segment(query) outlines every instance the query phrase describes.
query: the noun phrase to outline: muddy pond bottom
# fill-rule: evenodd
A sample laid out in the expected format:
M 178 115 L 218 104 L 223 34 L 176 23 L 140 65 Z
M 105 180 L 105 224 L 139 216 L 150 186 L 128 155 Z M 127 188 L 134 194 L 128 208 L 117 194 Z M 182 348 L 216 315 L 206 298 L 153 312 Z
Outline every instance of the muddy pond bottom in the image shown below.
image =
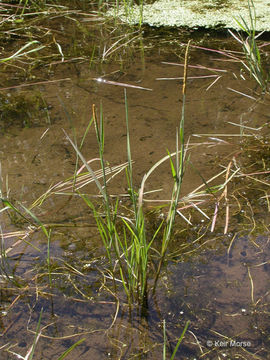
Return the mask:
M 106 263 L 95 235 L 82 237 L 84 231 L 80 231 L 80 238 L 71 245 L 69 239 L 75 235 L 75 231 L 68 230 L 65 236 L 55 236 L 51 246 L 52 258 L 52 287 L 49 286 L 46 258 L 27 246 L 18 254 L 10 257 L 9 262 L 12 269 L 18 262 L 17 274 L 29 279 L 27 287 L 20 281 L 20 287 L 9 285 L 2 282 L 1 299 L 1 360 L 14 359 L 14 353 L 25 355 L 34 340 L 37 324 L 41 313 L 40 337 L 36 346 L 35 355 L 38 359 L 56 359 L 68 348 L 78 341 L 84 339 L 72 352 L 72 358 L 92 359 L 162 359 L 164 320 L 166 325 L 168 354 L 172 353 L 187 321 L 191 321 L 188 330 L 176 356 L 177 359 L 216 359 L 220 356 L 231 359 L 266 359 L 269 355 L 269 293 L 267 289 L 269 280 L 269 254 L 268 239 L 264 236 L 234 236 L 233 234 L 216 236 L 206 234 L 202 243 L 198 244 L 181 256 L 172 257 L 162 271 L 156 291 L 149 297 L 147 307 L 142 314 L 136 305 L 130 310 L 121 291 L 114 294 L 111 280 L 106 272 Z M 39 244 L 41 252 L 46 254 L 46 245 Z

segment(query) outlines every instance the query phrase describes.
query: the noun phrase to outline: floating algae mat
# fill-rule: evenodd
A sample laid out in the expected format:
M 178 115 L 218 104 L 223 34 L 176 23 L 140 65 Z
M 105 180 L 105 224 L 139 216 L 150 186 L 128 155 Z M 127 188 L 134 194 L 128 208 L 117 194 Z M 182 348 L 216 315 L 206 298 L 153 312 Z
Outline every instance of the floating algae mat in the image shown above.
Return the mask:
M 249 12 L 249 5 L 248 1 L 234 0 L 224 0 L 226 1 L 216 0 L 201 1 L 195 0 L 159 0 L 151 4 L 144 4 L 143 7 L 136 5 L 128 9 L 124 5 L 116 9 L 110 10 L 109 14 L 118 16 L 122 20 L 131 24 L 141 23 L 156 27 L 163 26 L 196 28 L 200 27 L 209 28 L 226 28 L 241 29 L 235 19 L 240 20 L 240 16 L 247 21 L 250 17 Z M 253 2 L 256 13 L 256 31 L 270 31 L 270 25 L 269 21 L 270 15 L 270 0 L 258 0 Z

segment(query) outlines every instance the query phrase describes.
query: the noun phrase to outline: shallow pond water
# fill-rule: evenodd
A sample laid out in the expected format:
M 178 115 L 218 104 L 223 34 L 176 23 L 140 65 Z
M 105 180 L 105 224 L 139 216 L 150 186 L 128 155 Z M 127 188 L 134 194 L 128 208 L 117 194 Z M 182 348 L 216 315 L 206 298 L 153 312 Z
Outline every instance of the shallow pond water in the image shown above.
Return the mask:
M 85 339 L 67 358 L 94 359 L 162 359 L 163 335 L 162 321 L 166 320 L 168 355 L 172 352 L 187 321 L 190 326 L 176 356 L 177 359 L 267 359 L 269 355 L 269 210 L 267 200 L 268 179 L 263 177 L 264 184 L 259 187 L 251 181 L 244 189 L 240 178 L 229 190 L 230 222 L 225 236 L 225 203 L 221 204 L 214 232 L 210 230 L 217 199 L 202 203 L 203 210 L 211 219 L 206 219 L 198 210 L 187 208 L 188 202 L 181 204 L 183 213 L 190 221 L 190 226 L 178 216 L 174 241 L 170 245 L 168 258 L 162 269 L 156 291 L 149 295 L 148 306 L 142 315 L 136 306 L 130 312 L 123 291 L 113 292 L 109 275 L 106 271 L 105 253 L 90 211 L 79 198 L 69 198 L 68 193 L 51 195 L 45 202 L 32 210 L 44 224 L 54 223 L 50 247 L 53 286 L 49 287 L 47 265 L 47 243 L 43 234 L 28 228 L 30 244 L 22 241 L 27 224 L 17 217 L 8 217 L 6 213 L 0 213 L 2 232 L 22 231 L 4 239 L 8 257 L 10 282 L 6 282 L 2 272 L 0 359 L 16 359 L 15 353 L 25 355 L 32 344 L 41 310 L 41 332 L 34 359 L 56 359 L 78 340 Z M 94 66 L 85 61 L 60 62 L 52 66 L 50 75 L 45 68 L 40 78 L 60 81 L 38 85 L 30 88 L 42 94 L 48 105 L 50 119 L 28 128 L 19 128 L 14 125 L 2 132 L 0 158 L 4 183 L 8 178 L 9 197 L 28 207 L 51 186 L 73 175 L 76 163 L 76 155 L 63 130 L 81 140 L 92 114 L 93 103 L 99 113 L 102 102 L 105 128 L 105 158 L 111 167 L 127 162 L 124 88 L 126 83 L 135 187 L 139 188 L 143 176 L 155 162 L 175 150 L 175 136 L 181 114 L 181 79 L 174 79 L 183 76 L 183 46 L 169 43 L 162 36 L 158 42 L 150 30 L 145 53 L 133 51 L 121 65 L 117 61 Z M 247 73 L 242 72 L 240 62 L 228 62 L 224 56 L 192 46 L 190 52 L 185 121 L 185 137 L 188 144 L 191 164 L 185 172 L 181 198 L 187 197 L 192 191 L 233 162 L 239 161 L 247 173 L 254 173 L 254 164 L 265 158 L 259 169 L 269 170 L 269 157 L 260 154 L 255 162 L 256 141 L 267 143 L 269 99 L 265 96 L 261 101 L 258 89 Z M 146 211 L 151 217 L 154 206 L 170 198 L 172 183 L 169 164 L 165 163 L 155 171 L 146 185 L 146 191 L 162 189 L 147 196 Z M 99 157 L 93 125 L 85 140 L 82 152 L 87 160 Z M 111 194 L 124 194 L 128 191 L 123 171 L 112 179 L 109 188 Z M 246 135 L 259 134 L 252 144 L 242 145 L 245 139 L 241 131 Z M 93 183 L 84 188 L 87 193 L 98 194 Z M 224 46 L 224 39 L 213 39 L 215 48 Z M 161 210 L 150 219 L 150 224 L 160 221 Z M 123 196 L 121 206 L 124 214 L 129 205 Z M 6 90 L 12 95 L 24 90 L 18 88 Z M 214 185 L 226 181 L 222 178 L 215 180 Z M 150 49 L 151 35 L 155 41 Z M 265 125 L 259 133 L 255 129 Z

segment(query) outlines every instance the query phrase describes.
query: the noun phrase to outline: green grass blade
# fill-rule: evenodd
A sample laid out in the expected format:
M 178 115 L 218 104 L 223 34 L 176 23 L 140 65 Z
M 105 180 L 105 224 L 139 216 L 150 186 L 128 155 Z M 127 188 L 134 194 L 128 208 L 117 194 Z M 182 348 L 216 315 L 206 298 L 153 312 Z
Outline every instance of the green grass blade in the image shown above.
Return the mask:
M 156 230 L 152 238 L 147 247 L 147 251 L 149 251 L 153 242 L 158 234 L 161 228 L 164 223 L 164 220 L 162 220 L 162 221 Z
M 33 358 L 34 353 L 37 342 L 41 333 L 40 330 L 42 314 L 43 314 L 43 309 L 42 307 L 40 314 L 38 322 L 36 329 L 35 336 L 31 351 L 30 355 L 26 355 L 25 360 L 32 360 Z
M 58 359 L 59 360 L 63 360 L 73 349 L 79 345 L 84 341 L 87 339 L 84 338 L 82 339 L 81 339 L 67 349 Z
M 133 176 L 132 161 L 131 150 L 130 141 L 129 126 L 128 105 L 126 88 L 124 89 L 125 109 L 126 125 L 127 145 L 127 147 L 128 167 L 126 171 L 129 190 L 129 191 L 131 199 L 135 214 L 137 213 L 137 197 L 133 184 Z M 142 204 L 139 199 L 139 208 Z
M 64 130 L 64 132 L 67 138 L 82 161 L 84 164 L 89 173 L 90 173 L 96 184 L 104 199 L 105 197 L 106 199 L 106 195 L 101 184 L 97 178 L 94 172 L 87 162 L 86 160 L 81 153 L 78 148 L 73 142 L 70 138 Z
M 166 321 L 164 318 L 163 323 L 163 360 L 166 360 L 166 346 L 167 342 L 166 329 Z
M 15 53 L 12 55 L 6 58 L 0 59 L 0 62 L 6 62 L 17 58 L 22 56 L 30 54 L 30 53 L 38 51 L 44 48 L 46 46 L 40 46 L 34 49 L 32 49 L 26 52 L 23 52 L 25 49 L 34 44 L 39 44 L 39 41 L 35 40 L 33 40 L 26 44 Z
M 49 284 L 51 288 L 52 286 L 52 281 L 51 270 L 50 253 L 50 249 L 51 233 L 51 228 L 48 233 L 47 242 L 47 262 L 48 270 Z
M 179 338 L 174 350 L 172 355 L 170 359 L 170 360 L 174 360 L 176 353 L 184 337 L 190 323 L 190 321 L 187 321 L 187 322 L 183 331 L 180 337 Z
M 16 208 L 9 200 L 2 198 L 0 198 L 0 199 L 5 207 L 6 208 L 4 209 L 9 208 L 13 210 L 26 221 L 31 224 L 34 225 L 31 221 L 24 216 L 21 211 Z
M 172 157 L 168 149 L 167 150 L 167 151 L 169 158 L 171 169 L 172 176 L 175 180 L 177 176 L 176 175 L 177 173 L 175 169 L 174 164 L 172 160 Z M 178 158 L 178 156 L 175 157 Z
M 49 238 L 49 234 L 46 228 L 42 222 L 28 209 L 21 204 L 20 204 L 23 209 L 30 215 L 41 228 L 47 238 Z

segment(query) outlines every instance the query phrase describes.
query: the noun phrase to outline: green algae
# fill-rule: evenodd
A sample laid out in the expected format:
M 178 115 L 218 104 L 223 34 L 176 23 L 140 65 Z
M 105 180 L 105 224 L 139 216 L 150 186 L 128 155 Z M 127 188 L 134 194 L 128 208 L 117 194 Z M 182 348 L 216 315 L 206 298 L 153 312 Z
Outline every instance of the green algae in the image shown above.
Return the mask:
M 42 97 L 39 92 L 27 91 L 23 91 L 16 94 L 10 94 L 4 95 L 2 92 L 0 95 L 0 130 L 6 130 L 11 126 L 30 127 L 40 123 L 45 116 L 44 108 L 46 105 Z
M 192 0 L 158 0 L 152 4 L 144 4 L 142 13 L 140 6 L 135 5 L 128 9 L 125 7 L 120 7 L 117 9 L 111 9 L 107 14 L 111 16 L 117 16 L 123 21 L 132 24 L 146 24 L 157 27 L 164 26 L 174 27 L 203 28 L 231 28 L 239 30 L 240 28 L 235 19 L 239 20 L 241 15 L 245 19 L 249 19 L 249 12 L 248 1 L 238 0 L 227 0 L 223 1 L 219 0 L 208 0 L 204 1 Z M 254 4 L 256 11 L 256 31 L 270 31 L 270 0 L 255 0 Z

